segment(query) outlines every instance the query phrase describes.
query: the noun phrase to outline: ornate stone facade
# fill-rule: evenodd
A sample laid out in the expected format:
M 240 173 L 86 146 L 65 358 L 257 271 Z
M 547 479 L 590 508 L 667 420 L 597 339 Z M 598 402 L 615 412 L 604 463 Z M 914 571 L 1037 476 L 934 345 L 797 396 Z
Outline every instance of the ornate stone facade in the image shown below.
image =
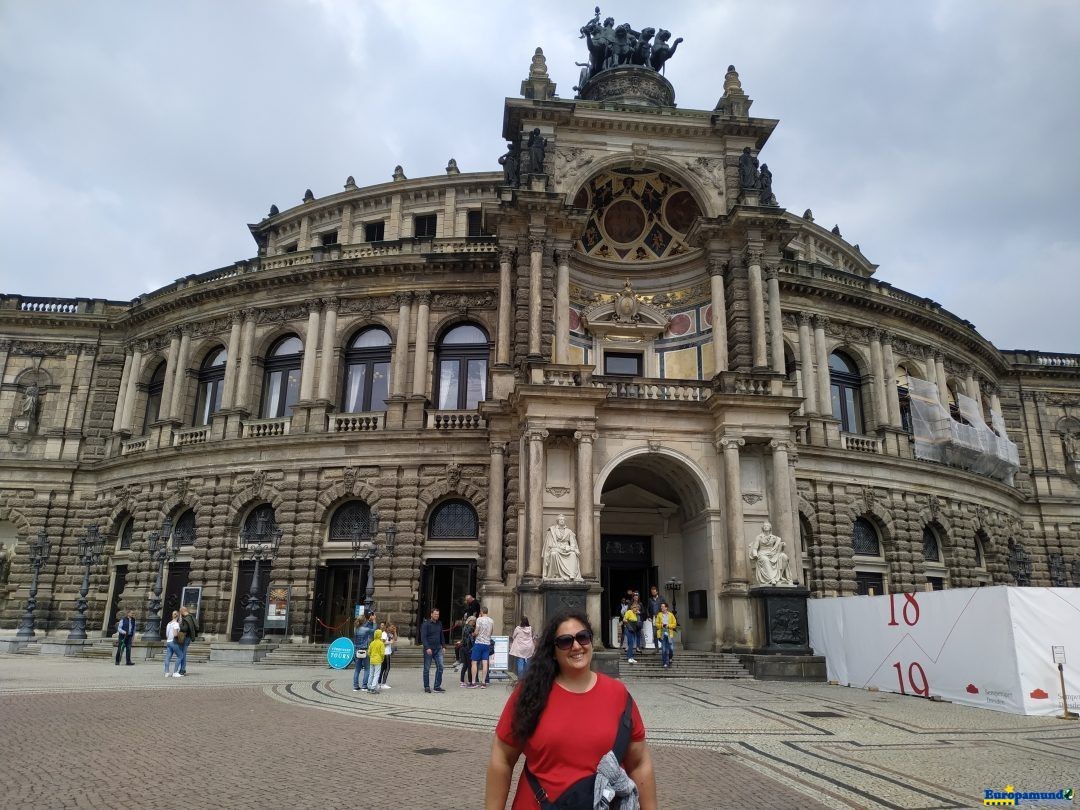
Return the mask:
M 523 613 L 536 621 L 555 596 L 543 579 L 544 531 L 563 513 L 577 538 L 586 607 L 601 627 L 626 588 L 658 583 L 670 599 L 699 594 L 679 621 L 690 647 L 741 650 L 760 646 L 762 629 L 749 594 L 754 581 L 746 550 L 765 520 L 784 541 L 790 576 L 820 598 L 866 591 L 1076 581 L 1080 565 L 1080 356 L 1037 352 L 1003 352 L 938 304 L 875 279 L 877 267 L 838 234 L 762 200 L 739 182 L 740 155 L 759 151 L 778 122 L 754 118 L 733 68 L 716 109 L 658 116 L 654 107 L 564 101 L 536 91 L 550 81 L 536 59 L 526 93 L 506 101 L 503 137 L 519 145 L 537 128 L 547 144 L 547 171 L 506 187 L 502 171 L 410 179 L 313 198 L 252 225 L 256 256 L 124 301 L 0 297 L 0 542 L 10 563 L 0 587 L 0 628 L 15 628 L 30 587 L 27 542 L 44 528 L 54 546 L 39 579 L 38 629 L 48 634 L 65 630 L 83 574 L 75 553 L 78 536 L 95 524 L 109 537 L 106 559 L 91 570 L 89 628 L 108 633 L 118 605 L 144 614 L 157 571 L 146 542 L 166 518 L 194 528 L 166 565 L 165 608 L 184 585 L 201 588 L 201 624 L 212 639 L 234 638 L 251 575 L 239 537 L 254 509 L 269 505 L 284 536 L 270 567 L 270 582 L 291 589 L 287 637 L 328 639 L 366 596 L 363 532 L 372 512 L 397 531 L 392 553 L 374 557 L 375 600 L 408 636 L 429 606 L 442 605 L 456 619 L 464 592 L 477 592 L 506 629 Z M 1008 481 L 917 458 L 908 424 L 909 378 L 939 382 L 944 408 L 965 394 L 1018 446 L 1019 468 Z

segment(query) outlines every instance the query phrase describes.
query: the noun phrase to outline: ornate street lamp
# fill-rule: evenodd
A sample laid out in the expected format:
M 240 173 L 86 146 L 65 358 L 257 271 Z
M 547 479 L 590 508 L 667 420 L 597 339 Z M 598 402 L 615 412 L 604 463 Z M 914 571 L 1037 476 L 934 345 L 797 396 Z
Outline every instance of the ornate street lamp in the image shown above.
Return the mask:
M 375 610 L 374 587 L 374 560 L 380 556 L 391 556 L 393 552 L 396 538 L 396 527 L 392 524 L 384 529 L 385 540 L 381 545 L 378 541 L 379 517 L 378 512 L 372 512 L 367 527 L 356 526 L 351 537 L 353 557 L 364 559 L 367 563 L 367 577 L 366 592 L 364 601 L 365 615 L 369 615 Z
M 171 519 L 166 517 L 163 522 L 161 532 L 150 532 L 147 538 L 147 547 L 150 559 L 157 563 L 157 576 L 142 634 L 144 640 L 160 640 L 160 615 L 164 568 L 166 560 L 175 561 L 180 547 L 181 538 L 173 532 Z
M 76 604 L 76 615 L 72 621 L 71 628 L 67 641 L 86 640 L 86 613 L 88 605 L 87 597 L 90 581 L 90 568 L 99 561 L 103 552 L 105 538 L 100 535 L 97 524 L 89 527 L 86 533 L 78 539 L 78 555 L 84 567 L 84 576 L 79 598 Z
M 50 544 L 45 529 L 41 528 L 36 539 L 29 543 L 29 561 L 33 571 L 28 600 L 24 614 L 21 619 L 16 638 L 22 640 L 29 640 L 35 637 L 35 625 L 34 612 L 36 608 L 36 598 L 39 574 L 50 553 Z
M 670 608 L 673 613 L 677 612 L 676 601 L 676 597 L 679 590 L 681 589 L 682 581 L 672 576 L 663 587 L 670 592 Z
M 280 543 L 283 532 L 264 510 L 257 514 L 255 528 L 241 531 L 239 548 L 243 556 L 253 559 L 255 563 L 247 603 L 248 614 L 245 618 L 243 634 L 239 640 L 239 644 L 258 644 L 260 640 L 259 627 L 259 614 L 262 604 L 258 589 L 260 560 L 265 559 L 269 562 L 273 560 Z

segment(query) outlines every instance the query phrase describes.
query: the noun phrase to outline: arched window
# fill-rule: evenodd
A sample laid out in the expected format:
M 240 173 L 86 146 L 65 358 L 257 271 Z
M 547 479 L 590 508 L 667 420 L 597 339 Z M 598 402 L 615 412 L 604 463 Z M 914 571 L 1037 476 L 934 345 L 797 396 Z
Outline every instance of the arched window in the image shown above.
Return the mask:
M 251 510 L 245 519 L 243 529 L 243 533 L 250 533 L 252 543 L 269 543 L 269 535 L 277 528 L 275 511 L 273 505 L 264 503 Z M 265 532 L 261 540 L 253 534 L 261 528 Z
M 929 526 L 924 526 L 922 533 L 922 552 L 926 577 L 927 581 L 933 590 L 943 590 L 947 584 L 947 571 L 944 565 L 940 540 L 936 531 Z
M 875 557 L 882 557 L 879 537 L 876 529 L 870 521 L 860 517 L 855 520 L 853 528 L 852 541 L 853 554 L 857 555 Z
M 1007 567 L 1017 586 L 1031 586 L 1032 564 L 1030 556 L 1020 541 L 1009 537 L 1008 544 L 1008 550 Z
M 438 408 L 444 410 L 472 410 L 486 397 L 487 371 L 489 351 L 487 334 L 477 326 L 470 324 L 463 324 L 455 327 L 445 334 L 439 344 L 437 361 L 438 377 Z
M 975 567 L 979 569 L 985 569 L 985 547 L 988 538 L 982 530 L 977 530 L 974 540 L 974 557 Z
M 261 413 L 263 418 L 277 418 L 292 415 L 293 407 L 299 398 L 300 381 L 303 344 L 299 338 L 293 335 L 281 339 L 274 344 L 265 363 L 264 381 Z
M 349 343 L 345 355 L 346 364 L 342 408 L 343 413 L 351 413 L 386 410 L 386 399 L 388 395 L 391 357 L 391 338 L 387 331 L 377 326 L 360 331 Z
M 476 539 L 479 535 L 479 530 L 477 514 L 470 504 L 461 500 L 450 500 L 438 505 L 432 513 L 429 522 L 428 535 L 430 539 Z
M 335 511 L 330 524 L 329 541 L 350 542 L 357 533 L 369 532 L 371 527 L 371 509 L 364 501 L 355 500 L 344 503 Z
M 194 510 L 188 509 L 183 512 L 175 519 L 173 527 L 173 537 L 178 539 L 180 547 L 195 546 L 196 534 L 196 516 Z
M 929 526 L 925 526 L 922 533 L 923 555 L 924 561 L 938 563 L 941 559 L 940 545 L 936 534 Z
M 117 522 L 118 529 L 117 534 L 117 551 L 127 551 L 131 549 L 133 537 L 133 529 L 134 521 L 130 514 L 125 513 L 120 516 Z
M 166 362 L 162 361 L 156 368 L 149 381 L 143 427 L 144 434 L 149 431 L 149 426 L 161 418 L 160 411 L 166 373 Z M 118 405 L 122 408 L 122 402 Z
M 829 358 L 833 417 L 841 422 L 841 429 L 845 432 L 858 434 L 863 432 L 863 423 L 861 410 L 860 379 L 857 366 L 847 355 L 840 352 L 833 352 Z
M 211 415 L 219 410 L 224 382 L 225 371 L 227 356 L 227 350 L 222 346 L 207 355 L 200 368 L 198 375 L 198 395 L 192 425 L 197 426 L 209 425 Z
M 856 595 L 881 595 L 886 593 L 886 573 L 888 569 L 883 558 L 880 540 L 876 527 L 868 520 L 859 516 L 854 522 L 852 533 L 852 549 L 856 559 L 855 577 Z

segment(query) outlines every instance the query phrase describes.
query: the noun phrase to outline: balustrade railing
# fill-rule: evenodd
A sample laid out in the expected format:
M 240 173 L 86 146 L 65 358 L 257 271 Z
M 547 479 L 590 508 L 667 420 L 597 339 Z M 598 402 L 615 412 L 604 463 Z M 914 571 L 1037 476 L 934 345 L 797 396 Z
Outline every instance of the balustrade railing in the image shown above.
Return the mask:
M 656 378 L 617 378 L 609 376 L 593 376 L 593 384 L 598 387 L 607 387 L 609 397 L 628 399 L 681 402 L 700 402 L 709 398 L 712 393 L 708 383 L 695 381 L 673 381 Z
M 147 450 L 148 445 L 148 437 L 140 437 L 122 441 L 120 451 L 121 456 L 126 456 Z
M 477 411 L 457 411 L 440 410 L 436 411 L 429 411 L 427 415 L 427 425 L 428 429 L 449 430 L 456 430 L 479 429 L 486 427 L 486 421 Z
M 721 373 L 718 387 L 720 391 L 726 394 L 751 395 L 758 395 L 765 396 L 771 393 L 774 376 L 770 374 L 758 375 L 752 372 L 742 372 L 726 371 Z
M 291 417 L 283 417 L 279 418 L 244 421 L 242 434 L 244 438 L 265 438 L 288 435 L 291 421 Z
M 385 429 L 385 412 L 358 412 L 356 413 L 348 413 L 332 414 L 328 416 L 328 431 L 333 433 L 356 432 L 367 432 Z
M 841 443 L 843 449 L 858 452 L 874 454 L 881 454 L 883 451 L 883 442 L 881 438 L 863 436 L 846 433 L 841 433 Z
M 210 437 L 210 426 L 202 426 L 175 431 L 173 438 L 173 447 L 183 447 L 202 444 L 208 441 Z

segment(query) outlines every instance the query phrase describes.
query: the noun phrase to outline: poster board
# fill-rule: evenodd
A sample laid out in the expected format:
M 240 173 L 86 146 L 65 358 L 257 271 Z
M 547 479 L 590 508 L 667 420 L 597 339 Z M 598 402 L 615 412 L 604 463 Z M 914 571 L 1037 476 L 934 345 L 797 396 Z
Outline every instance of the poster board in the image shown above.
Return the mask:
M 266 608 L 264 614 L 264 629 L 279 631 L 286 634 L 288 626 L 288 617 L 291 599 L 291 586 L 271 585 L 267 588 L 266 601 Z
M 182 607 L 186 607 L 190 613 L 195 616 L 196 624 L 199 624 L 200 620 L 201 594 L 202 586 L 185 586 L 182 591 L 180 603 Z
M 509 636 L 502 636 L 492 635 L 492 641 L 494 644 L 494 652 L 491 656 L 489 662 L 489 670 L 492 678 L 504 678 L 508 677 L 506 673 L 509 667 L 509 647 L 510 641 Z
M 845 685 L 926 697 L 937 696 L 956 703 L 1018 714 L 1053 715 L 1061 712 L 1061 695 L 1053 647 L 1064 647 L 1067 658 L 1073 649 L 1080 655 L 1080 588 L 996 587 L 819 599 L 808 601 L 810 641 L 816 655 L 825 655 L 829 679 Z M 1080 704 L 1080 667 L 1065 665 L 1064 670 L 1069 706 Z

